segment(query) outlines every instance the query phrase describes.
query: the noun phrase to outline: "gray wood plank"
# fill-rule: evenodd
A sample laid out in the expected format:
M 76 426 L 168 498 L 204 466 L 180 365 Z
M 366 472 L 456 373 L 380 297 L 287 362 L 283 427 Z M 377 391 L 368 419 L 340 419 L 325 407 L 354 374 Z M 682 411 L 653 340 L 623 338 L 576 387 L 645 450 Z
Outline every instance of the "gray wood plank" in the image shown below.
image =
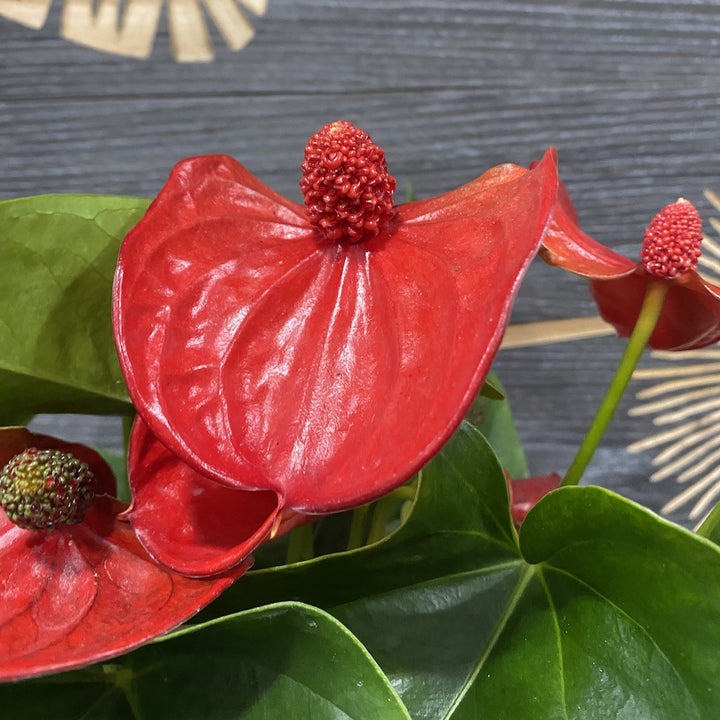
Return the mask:
M 211 65 L 176 66 L 172 62 L 166 30 L 161 30 L 158 45 L 150 63 L 106 57 L 55 39 L 59 24 L 58 0 L 46 28 L 38 35 L 2 20 L 3 68 L 0 96 L 126 96 L 290 92 L 298 96 L 313 91 L 353 93 L 371 90 L 467 87 L 525 91 L 549 86 L 672 85 L 683 79 L 696 83 L 703 78 L 712 81 L 713 61 L 719 57 L 716 3 L 598 0 L 583 2 L 517 2 L 445 0 L 419 1 L 349 0 L 341 3 L 318 0 L 270 0 L 266 16 L 255 20 L 256 39 L 238 55 L 226 50 L 216 36 L 217 61 Z
M 243 52 L 231 53 L 213 28 L 216 59 L 211 64 L 176 65 L 164 19 L 150 60 L 119 58 L 67 43 L 58 37 L 60 6 L 57 0 L 45 29 L 33 31 L 0 18 L 0 199 L 47 192 L 95 192 L 149 196 L 156 194 L 174 162 L 189 155 L 218 152 L 234 155 L 268 184 L 293 199 L 299 199 L 298 168 L 305 139 L 325 122 L 342 117 L 362 125 L 384 147 L 400 188 L 411 181 L 419 197 L 433 195 L 461 185 L 498 162 L 530 163 L 550 144 L 559 147 L 561 170 L 587 232 L 634 258 L 644 229 L 656 210 L 681 195 L 695 202 L 706 216 L 712 213 L 701 193 L 706 186 L 720 191 L 720 8 L 719 3 L 598 0 L 564 2 L 439 0 L 384 1 L 378 0 L 270 0 L 267 15 L 253 20 L 257 36 Z M 496 363 L 510 394 L 534 472 L 565 469 L 621 353 L 622 341 L 606 339 L 503 351 Z M 587 472 L 587 480 L 618 489 L 657 508 L 674 488 L 649 484 L 650 456 L 627 454 L 623 448 L 649 431 L 649 419 L 628 418 L 629 397 L 610 428 L 604 447 Z M 584 282 L 536 261 L 523 284 L 513 314 L 513 322 L 593 315 L 595 310 Z M 119 438 L 118 422 L 81 419 L 77 431 L 68 419 L 41 419 L 37 425 L 111 444 Z

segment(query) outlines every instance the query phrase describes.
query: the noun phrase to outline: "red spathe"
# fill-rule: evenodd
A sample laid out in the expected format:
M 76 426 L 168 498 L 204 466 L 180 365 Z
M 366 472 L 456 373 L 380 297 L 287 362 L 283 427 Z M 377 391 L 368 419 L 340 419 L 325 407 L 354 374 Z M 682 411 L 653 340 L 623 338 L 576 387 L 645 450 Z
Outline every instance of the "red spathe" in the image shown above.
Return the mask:
M 498 166 L 462 188 L 433 199 L 398 206 L 390 225 L 374 239 L 354 244 L 332 242 L 320 236 L 307 219 L 304 208 L 277 195 L 227 156 L 194 157 L 179 164 L 141 222 L 128 234 L 121 249 L 114 290 L 114 329 L 120 360 L 131 397 L 151 435 L 178 459 L 177 474 L 186 477 L 183 463 L 194 473 L 233 489 L 271 491 L 278 499 L 268 513 L 320 514 L 350 508 L 376 499 L 404 482 L 436 453 L 457 426 L 482 383 L 499 346 L 521 278 L 544 236 L 555 200 L 557 181 L 554 150 L 531 171 L 512 165 Z M 140 503 L 136 500 L 131 518 L 143 538 Z
M 0 510 L 0 680 L 13 680 L 80 667 L 124 653 L 176 627 L 210 602 L 247 569 L 249 562 L 237 564 L 229 573 L 210 579 L 196 580 L 171 572 L 157 564 L 142 547 L 129 523 L 117 519 L 124 506 L 109 495 L 98 495 L 95 499 L 82 522 L 48 531 L 25 530 L 15 525 Z M 0 430 L 0 467 L 25 448 L 56 449 L 71 453 L 90 466 L 97 479 L 99 492 L 115 492 L 115 483 L 110 469 L 98 454 L 87 447 L 32 433 L 19 427 Z
M 558 202 L 550 228 L 543 242 L 540 254 L 550 265 L 556 265 L 588 279 L 593 297 L 603 318 L 615 327 L 620 337 L 629 337 L 635 326 L 649 282 L 667 283 L 668 289 L 660 316 L 648 343 L 651 348 L 661 350 L 686 350 L 704 347 L 720 340 L 720 288 L 704 280 L 694 269 L 673 278 L 659 278 L 649 273 L 640 262 L 631 261 L 597 242 L 582 231 L 577 224 L 570 200 L 564 190 L 558 194 Z

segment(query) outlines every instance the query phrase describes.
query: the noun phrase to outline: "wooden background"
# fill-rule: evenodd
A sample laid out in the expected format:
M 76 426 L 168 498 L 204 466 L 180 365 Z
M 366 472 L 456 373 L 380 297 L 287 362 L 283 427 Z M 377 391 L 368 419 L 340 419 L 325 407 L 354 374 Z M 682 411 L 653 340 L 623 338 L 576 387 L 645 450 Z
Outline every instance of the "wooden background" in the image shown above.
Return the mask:
M 499 162 L 530 163 L 550 144 L 559 148 L 561 172 L 589 234 L 634 258 L 646 224 L 661 207 L 681 195 L 695 202 L 707 219 L 712 211 L 701 192 L 708 187 L 720 191 L 720 3 L 689 0 L 678 2 L 576 0 L 568 2 L 437 0 L 269 0 L 266 15 L 253 19 L 256 37 L 242 52 L 231 52 L 213 27 L 214 62 L 182 65 L 174 62 L 164 20 L 151 58 L 143 60 L 116 57 L 68 43 L 59 37 L 60 0 L 56 0 L 44 29 L 32 30 L 0 17 L 0 198 L 55 192 L 87 192 L 154 196 L 175 162 L 189 155 L 218 152 L 232 154 L 275 189 L 299 201 L 298 170 L 306 138 L 326 122 L 343 117 L 365 128 L 384 149 L 401 190 L 410 181 L 419 197 L 436 194 L 465 183 Z M 624 343 L 609 337 L 501 351 L 495 366 L 507 387 L 533 472 L 564 471 L 611 376 Z M 626 453 L 625 446 L 652 431 L 649 418 L 628 418 L 628 397 L 586 475 L 586 481 L 605 485 L 658 509 L 677 489 L 673 481 L 649 484 L 651 455 Z M 596 314 L 584 282 L 536 261 L 522 286 L 512 319 L 518 323 Z M 116 443 L 117 423 L 81 421 L 77 432 L 65 421 L 58 432 Z M 39 419 L 38 428 L 57 427 L 57 419 Z

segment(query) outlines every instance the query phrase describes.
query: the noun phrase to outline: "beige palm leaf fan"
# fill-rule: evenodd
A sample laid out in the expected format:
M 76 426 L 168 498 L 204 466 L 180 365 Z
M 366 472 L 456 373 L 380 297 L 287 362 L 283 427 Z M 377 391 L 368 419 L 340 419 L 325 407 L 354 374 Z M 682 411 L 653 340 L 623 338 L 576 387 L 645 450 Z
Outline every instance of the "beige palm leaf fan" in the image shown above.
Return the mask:
M 143 58 L 151 54 L 162 12 L 165 8 L 174 58 L 180 62 L 205 62 L 214 58 L 213 48 L 205 17 L 209 16 L 217 27 L 229 47 L 236 51 L 242 49 L 253 38 L 254 30 L 246 11 L 258 16 L 265 14 L 268 0 L 63 0 L 61 20 L 61 35 L 67 40 L 102 51 L 123 56 Z M 0 15 L 34 29 L 43 28 L 54 0 L 0 0 Z

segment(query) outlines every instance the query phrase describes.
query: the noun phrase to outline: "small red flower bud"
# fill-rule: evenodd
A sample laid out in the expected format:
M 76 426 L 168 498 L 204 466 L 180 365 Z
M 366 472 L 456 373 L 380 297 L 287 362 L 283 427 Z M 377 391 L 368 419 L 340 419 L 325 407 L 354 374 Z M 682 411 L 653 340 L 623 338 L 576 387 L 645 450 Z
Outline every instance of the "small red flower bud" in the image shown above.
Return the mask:
M 384 151 L 374 143 L 365 132 L 346 121 L 338 121 L 327 125 L 310 138 L 305 149 L 305 161 L 301 164 L 302 174 L 300 185 L 311 221 L 328 240 L 353 243 L 377 236 L 387 225 L 393 216 L 393 194 L 396 186 L 395 179 L 388 173 Z
M 82 521 L 94 498 L 96 481 L 87 464 L 77 459 L 73 455 L 56 450 L 39 450 L 35 448 L 29 448 L 9 460 L 0 474 L 0 505 L 9 519 L 21 528 L 32 530 L 51 530 L 60 525 L 74 524 Z
M 696 269 L 702 240 L 702 222 L 696 209 L 690 202 L 681 199 L 676 202 L 666 206 L 655 216 L 645 231 L 641 253 L 642 264 L 649 273 L 662 279 L 671 279 Z

